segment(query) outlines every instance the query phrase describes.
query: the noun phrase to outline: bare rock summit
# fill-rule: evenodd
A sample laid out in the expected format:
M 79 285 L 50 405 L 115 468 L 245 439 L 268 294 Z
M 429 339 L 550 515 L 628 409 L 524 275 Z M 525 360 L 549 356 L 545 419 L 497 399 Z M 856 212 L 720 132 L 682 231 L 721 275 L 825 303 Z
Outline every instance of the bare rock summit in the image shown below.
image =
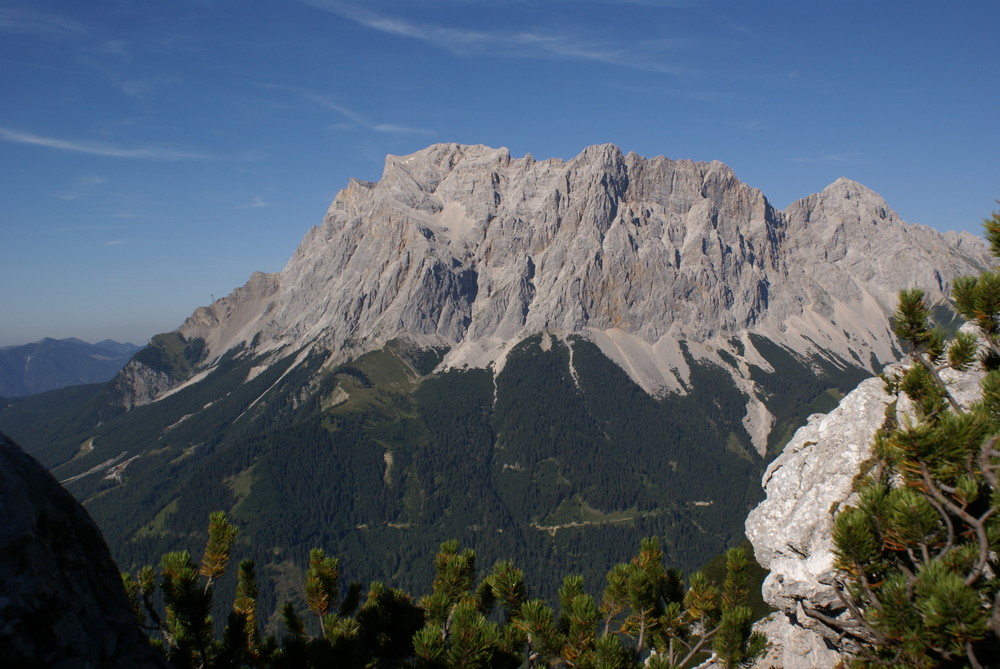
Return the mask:
M 538 332 L 585 335 L 650 393 L 685 392 L 689 372 L 681 342 L 693 357 L 720 363 L 724 353 L 746 364 L 766 365 L 749 337 L 756 333 L 802 356 L 831 355 L 841 364 L 872 369 L 895 360 L 897 353 L 888 320 L 899 288 L 928 287 L 931 299 L 942 299 L 956 276 L 978 272 L 989 264 L 986 244 L 973 236 L 943 235 L 925 226 L 905 224 L 875 192 L 845 178 L 779 212 L 760 191 L 740 181 L 727 165 L 624 154 L 616 145 L 590 146 L 572 160 L 513 158 L 506 149 L 440 143 L 408 156 L 387 156 L 382 178 L 375 183 L 353 180 L 336 196 L 321 225 L 311 228 L 282 272 L 256 275 L 228 296 L 197 310 L 177 331 L 185 340 L 204 340 L 205 354 L 194 371 L 209 369 L 226 353 L 240 346 L 256 354 L 308 349 L 325 351 L 333 364 L 378 348 L 394 337 L 450 349 L 441 366 L 502 367 L 510 345 Z M 733 372 L 736 383 L 748 394 L 747 424 L 758 450 L 763 450 L 772 421 L 746 372 Z M 170 389 L 132 369 L 145 387 L 127 395 L 137 402 L 149 402 Z M 197 372 L 183 382 L 198 382 Z

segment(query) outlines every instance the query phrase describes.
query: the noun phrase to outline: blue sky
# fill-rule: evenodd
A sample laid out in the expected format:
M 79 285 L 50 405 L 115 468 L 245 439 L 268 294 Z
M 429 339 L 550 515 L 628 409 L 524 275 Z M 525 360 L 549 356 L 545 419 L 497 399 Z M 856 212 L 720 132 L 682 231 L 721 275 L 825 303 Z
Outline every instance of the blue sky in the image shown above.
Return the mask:
M 196 308 L 242 284 L 254 270 L 278 272 L 348 178 L 378 179 L 385 154 L 407 154 L 439 141 L 507 146 L 515 156 L 572 158 L 589 144 L 611 142 L 642 155 L 725 162 L 780 209 L 846 175 L 874 189 L 907 221 L 975 233 L 1000 196 L 1000 59 L 995 48 L 1000 2 L 620 0 L 367 0 L 173 0 L 0 0 L 0 346 L 34 341 L 44 336 L 145 342 L 154 333 L 174 329 Z

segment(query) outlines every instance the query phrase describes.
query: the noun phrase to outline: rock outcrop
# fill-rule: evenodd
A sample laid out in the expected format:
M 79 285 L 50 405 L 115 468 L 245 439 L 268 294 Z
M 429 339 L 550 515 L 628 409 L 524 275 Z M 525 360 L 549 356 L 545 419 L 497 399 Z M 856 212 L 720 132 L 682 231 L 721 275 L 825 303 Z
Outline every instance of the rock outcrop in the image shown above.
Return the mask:
M 872 457 L 873 434 L 890 418 L 899 422 L 910 418 L 909 399 L 902 395 L 899 400 L 886 393 L 881 378 L 866 379 L 829 414 L 811 416 L 807 424 L 798 430 L 779 457 L 768 467 L 762 481 L 767 497 L 746 518 L 746 534 L 752 543 L 757 561 L 771 572 L 763 584 L 763 599 L 779 610 L 763 626 L 773 645 L 769 656 L 756 666 L 790 669 L 833 669 L 843 659 L 842 652 L 851 650 L 839 633 L 809 615 L 807 608 L 833 618 L 846 614 L 834 588 L 833 521 L 838 508 L 856 503 L 854 483 Z M 941 374 L 953 396 L 966 407 L 979 396 L 980 371 L 959 373 L 948 370 Z
M 0 659 L 5 667 L 95 668 L 100 667 L 159 667 L 165 664 L 141 632 L 123 588 L 119 573 L 99 531 L 81 505 L 41 466 L 6 437 L 0 433 L 0 545 Z
M 112 381 L 111 392 L 117 405 L 127 410 L 150 403 L 179 384 L 169 373 L 162 370 L 154 369 L 140 360 L 131 360 L 116 376 Z

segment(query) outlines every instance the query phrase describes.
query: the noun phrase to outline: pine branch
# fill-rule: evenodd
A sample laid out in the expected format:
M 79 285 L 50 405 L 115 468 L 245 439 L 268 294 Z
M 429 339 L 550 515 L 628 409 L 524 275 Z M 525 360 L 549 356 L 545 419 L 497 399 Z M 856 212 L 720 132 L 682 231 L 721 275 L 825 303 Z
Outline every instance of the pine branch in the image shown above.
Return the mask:
M 856 624 L 851 625 L 846 621 L 831 619 L 825 623 L 864 642 L 879 645 L 888 645 L 888 639 L 869 623 L 857 606 L 853 598 L 845 595 L 846 586 L 841 582 L 835 579 L 834 586 L 839 600 L 849 611 Z M 804 611 L 809 614 L 803 606 Z
M 677 665 L 680 667 L 685 666 L 690 660 L 694 658 L 704 645 L 708 641 L 718 632 L 719 628 L 718 626 L 709 631 L 705 632 L 705 624 L 706 620 L 704 614 L 700 618 L 699 624 L 703 632 L 693 647 L 686 644 L 690 650 L 685 656 Z
M 994 597 L 992 604 L 992 612 L 988 621 L 987 627 L 993 631 L 996 636 L 1000 637 L 1000 590 L 998 590 Z
M 818 610 L 801 601 L 800 602 L 801 608 L 806 615 L 820 622 L 829 627 L 854 637 L 865 639 L 865 633 L 870 631 L 866 624 L 855 621 L 840 620 L 822 613 Z
M 145 610 L 150 619 L 155 626 L 151 629 L 156 629 L 160 631 L 161 635 L 168 647 L 175 648 L 179 647 L 176 640 L 166 624 L 159 615 L 151 599 L 152 591 L 144 585 L 144 580 L 140 577 L 137 581 L 139 593 Z
M 967 574 L 964 585 L 971 586 L 982 576 L 989 558 L 990 549 L 988 536 L 983 523 L 964 509 L 947 498 L 938 488 L 932 478 L 925 462 L 920 462 L 920 472 L 927 492 L 931 495 L 949 511 L 960 518 L 974 530 L 978 542 L 979 554 L 975 567 Z M 988 513 L 993 513 L 991 509 Z
M 931 375 L 935 383 L 948 401 L 955 413 L 964 415 L 965 411 L 954 397 L 941 377 L 939 371 L 927 358 L 925 352 L 916 349 L 913 354 L 916 359 Z
M 992 489 L 996 490 L 1000 489 L 1000 482 L 998 479 L 996 471 L 997 467 L 991 461 L 992 458 L 1000 457 L 1000 451 L 997 451 L 995 447 L 1000 440 L 1000 436 L 994 436 L 987 440 L 980 449 L 980 453 L 978 457 L 978 462 L 980 471 L 987 480 Z
M 954 546 L 954 538 L 955 536 L 954 527 L 950 516 L 939 502 L 931 497 L 926 497 L 927 500 L 935 510 L 937 510 L 943 521 L 947 530 L 947 538 L 945 548 L 939 551 L 939 555 L 946 553 Z
M 966 656 L 974 669 L 983 669 L 983 665 L 979 662 L 971 642 L 967 641 L 965 645 L 966 652 Z

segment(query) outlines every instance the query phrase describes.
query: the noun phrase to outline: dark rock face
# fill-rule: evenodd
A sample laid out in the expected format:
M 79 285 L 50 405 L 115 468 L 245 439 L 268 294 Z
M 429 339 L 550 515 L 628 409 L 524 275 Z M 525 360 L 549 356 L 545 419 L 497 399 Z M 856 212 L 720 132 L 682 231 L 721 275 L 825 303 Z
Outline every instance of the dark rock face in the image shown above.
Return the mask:
M 0 434 L 0 665 L 7 667 L 160 667 L 165 665 L 139 628 L 123 588 L 117 568 L 100 533 L 82 506 L 39 464 L 5 436 Z

